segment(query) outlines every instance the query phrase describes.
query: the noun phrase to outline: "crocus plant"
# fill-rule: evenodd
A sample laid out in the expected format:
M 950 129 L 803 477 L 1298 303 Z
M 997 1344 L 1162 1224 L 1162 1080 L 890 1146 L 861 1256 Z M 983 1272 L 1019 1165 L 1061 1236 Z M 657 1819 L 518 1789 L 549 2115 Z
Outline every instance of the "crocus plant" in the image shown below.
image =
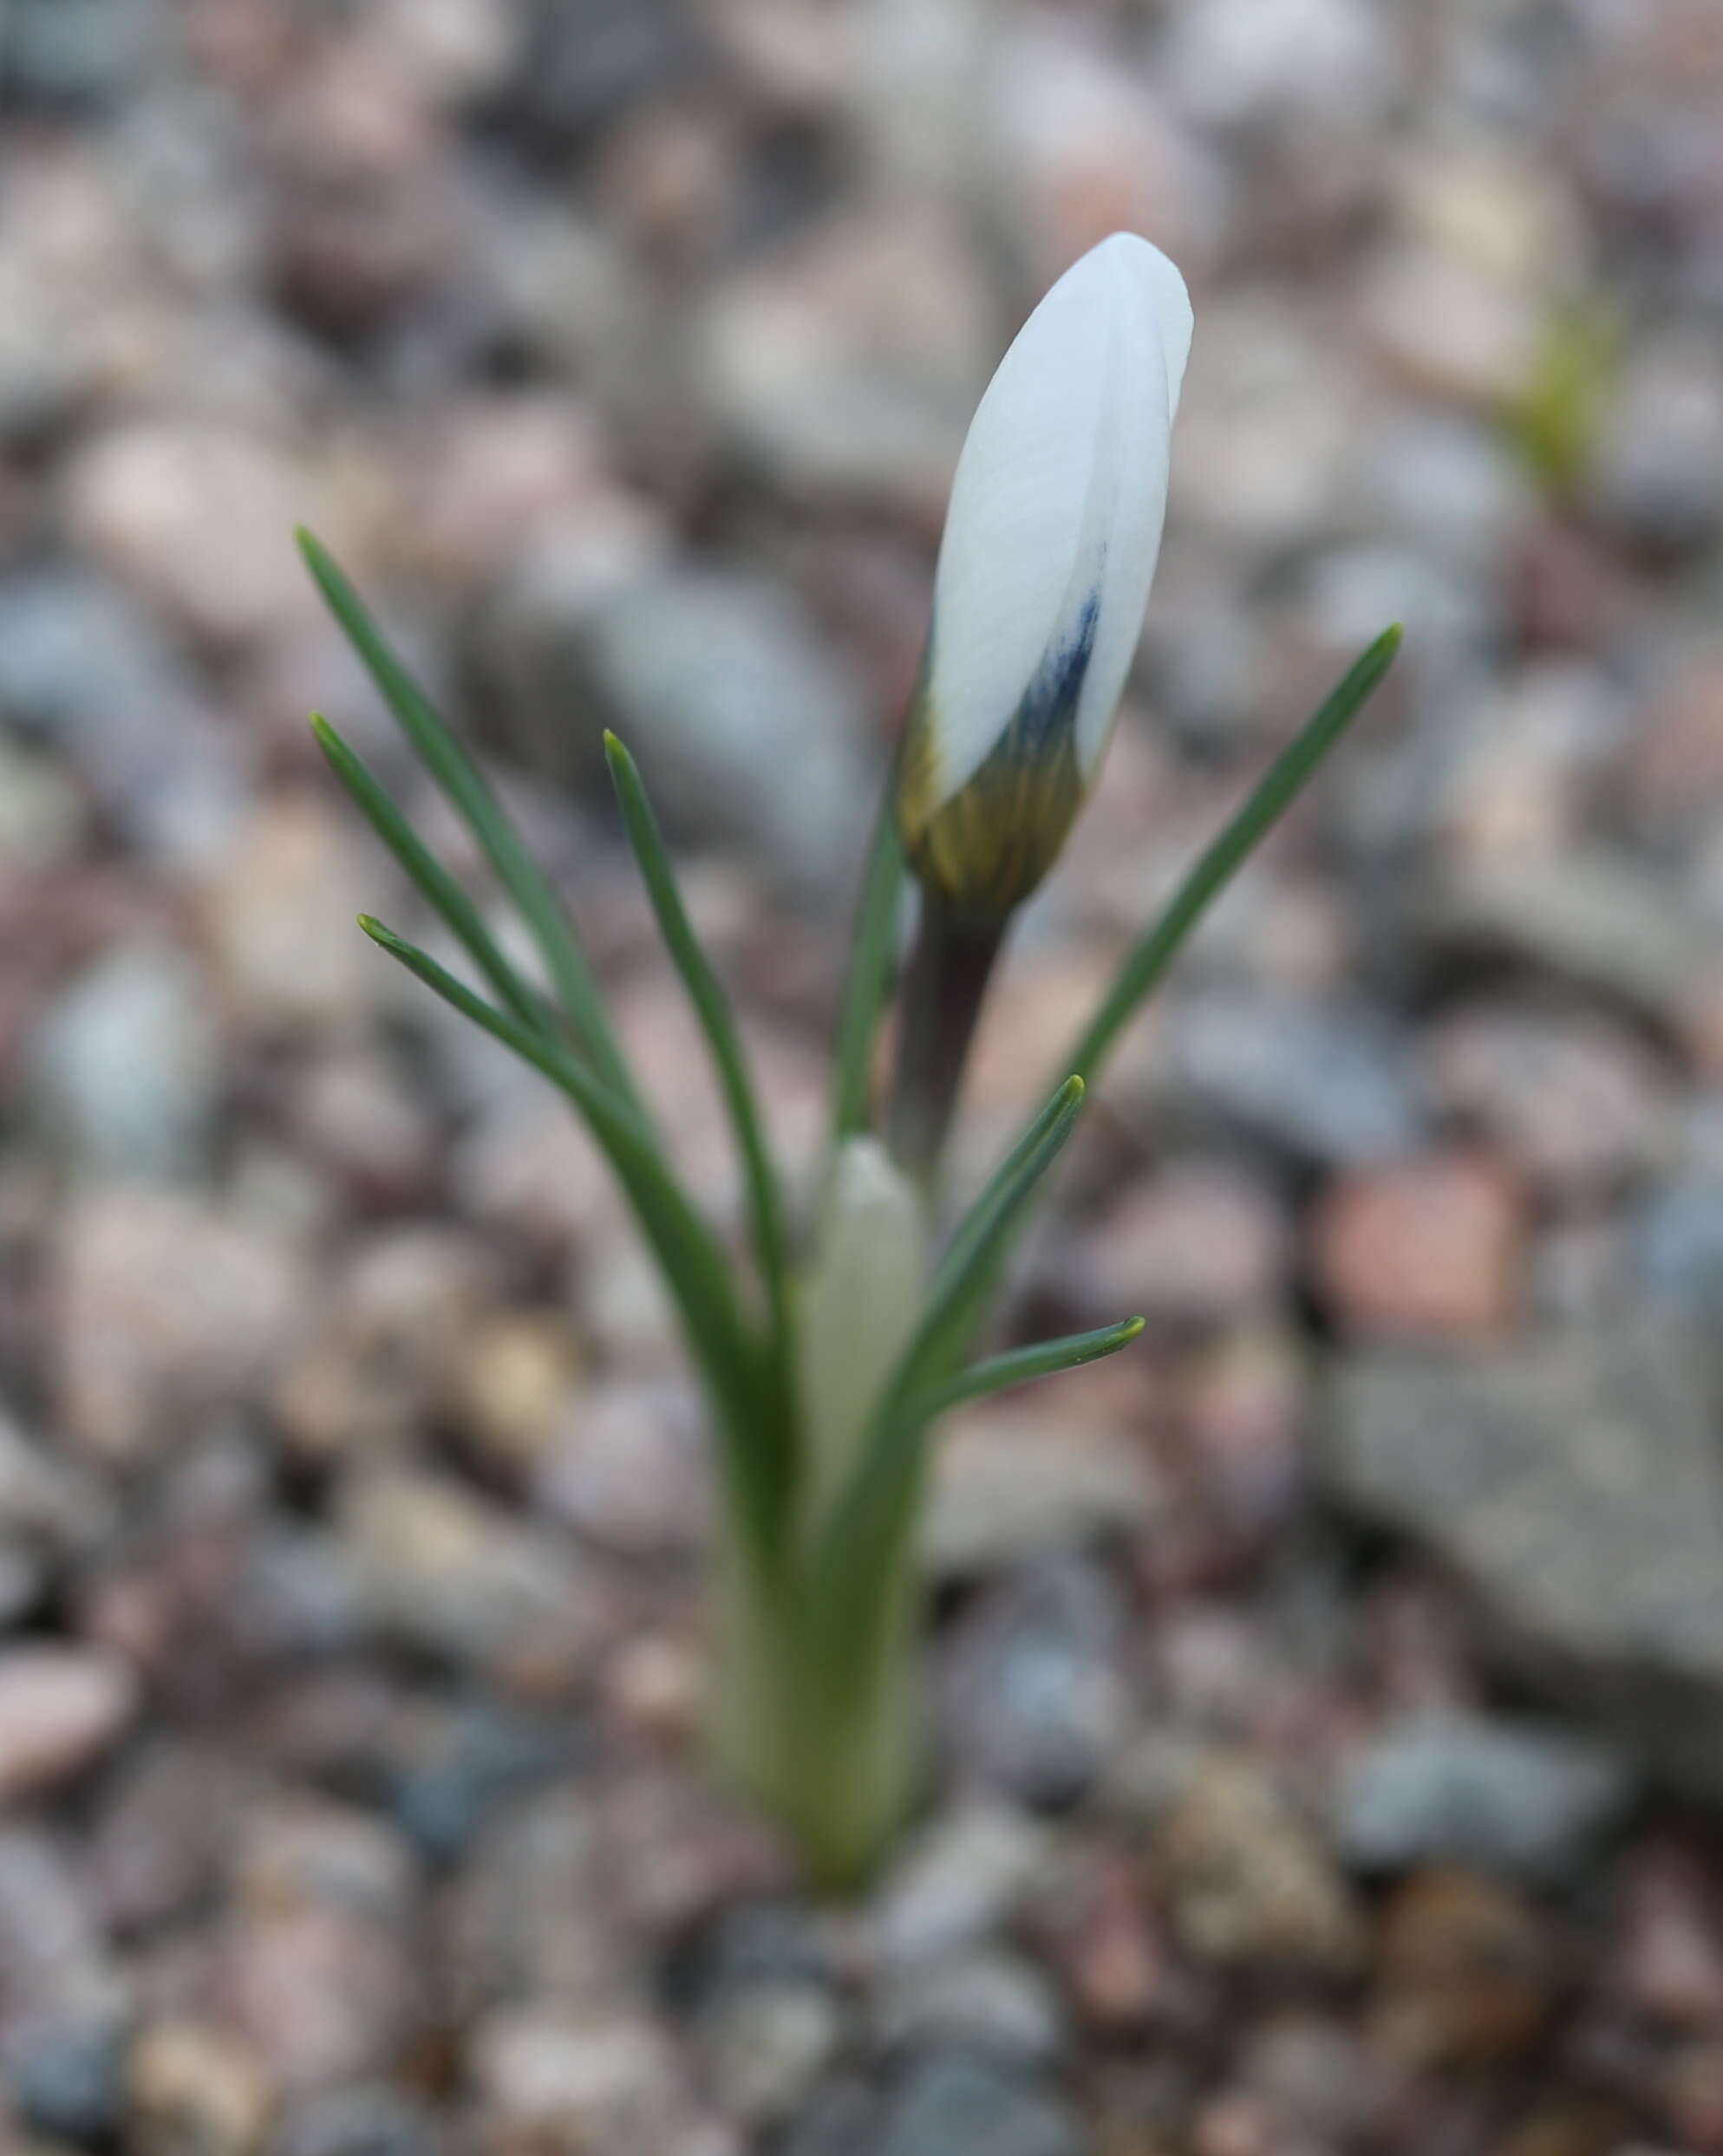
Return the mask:
M 363 930 L 433 990 L 566 1093 L 618 1178 L 679 1315 L 711 1412 L 721 1497 L 714 1740 L 725 1768 L 795 1834 L 815 1875 L 838 1885 L 858 1877 L 915 1799 L 918 1764 L 914 1544 L 932 1429 L 951 1407 L 1117 1352 L 1141 1330 L 1141 1319 L 976 1357 L 1011 1243 L 1111 1046 L 1217 895 L 1300 790 L 1386 673 L 1400 639 L 1392 629 L 1361 656 L 1189 872 L 1165 912 L 1127 952 L 1108 993 L 1057 1069 L 1058 1083 L 973 1201 L 947 1221 L 939 1169 L 971 1034 L 1010 919 L 1054 862 L 1100 766 L 1137 644 L 1164 524 L 1172 435 L 1191 333 L 1191 309 L 1177 268 L 1143 238 L 1118 234 L 1076 263 L 1030 316 L 985 393 L 960 457 L 937 571 L 931 628 L 893 779 L 870 852 L 834 1046 L 830 1149 L 817 1189 L 793 1206 L 773 1162 L 731 1009 L 690 925 L 636 765 L 614 735 L 604 743 L 624 824 L 666 941 L 702 1027 L 745 1174 L 751 1264 L 746 1270 L 690 1201 L 670 1163 L 570 916 L 463 750 L 410 678 L 328 552 L 302 534 L 309 568 L 415 751 L 467 824 L 538 951 L 538 978 L 506 955 L 474 898 L 427 849 L 358 756 L 322 717 L 312 723 L 331 766 L 472 963 L 476 988 L 368 915 Z M 900 989 L 890 1097 L 876 1121 L 875 1052 L 894 983 L 905 869 L 920 886 L 917 930 Z

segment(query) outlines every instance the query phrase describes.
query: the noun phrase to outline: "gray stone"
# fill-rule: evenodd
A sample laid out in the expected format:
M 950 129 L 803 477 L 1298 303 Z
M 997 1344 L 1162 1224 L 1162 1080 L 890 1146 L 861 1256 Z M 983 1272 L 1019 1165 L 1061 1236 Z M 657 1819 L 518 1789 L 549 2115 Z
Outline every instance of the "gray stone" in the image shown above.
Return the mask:
M 1432 1095 L 1447 1116 L 1491 1138 L 1532 1186 L 1557 1202 L 1577 1203 L 1606 1196 L 1668 1164 L 1677 1136 L 1674 1090 L 1662 1064 L 1631 1022 L 1592 1010 L 1564 1011 L 1508 1003 L 1480 1003 L 1462 1007 L 1439 1022 L 1426 1037 L 1423 1051 Z
M 425 1855 L 445 1863 L 460 1856 L 498 1807 L 568 1768 L 571 1754 L 570 1733 L 565 1727 L 514 1715 L 493 1705 L 479 1702 L 460 1712 L 413 1756 L 401 1763 L 392 1780 L 392 1808 L 397 1822 Z
M 693 1940 L 677 1963 L 671 1980 L 675 1993 L 696 2014 L 723 1991 L 755 1983 L 802 1983 L 823 1981 L 828 1970 L 828 1957 L 818 1923 L 809 1911 L 786 1899 L 741 1902 L 726 1909 Z
M 690 63 L 696 51 L 679 8 L 663 0 L 532 0 L 519 13 L 525 25 L 513 76 L 504 90 L 504 107 L 515 125 L 554 142 L 578 140 L 662 88 Z
M 639 1939 L 617 1918 L 606 1897 L 610 1883 L 589 1777 L 570 1777 L 505 1811 L 478 1840 L 454 1882 L 441 1931 L 446 1988 L 463 2021 L 512 1998 L 558 1997 L 591 2013 L 603 2013 L 643 1980 Z
M 1013 1562 L 1144 1532 L 1165 1517 L 1165 1495 L 1142 1448 L 1127 1431 L 1062 1423 L 1054 1428 L 1027 1415 L 982 1413 L 958 1423 L 936 1449 L 930 1502 L 922 1539 L 922 1560 L 929 1575 L 938 1582 L 969 1580 L 1002 1569 Z
M 831 2082 L 819 2091 L 784 2136 L 778 2156 L 869 2156 L 875 2145 L 878 2104 L 877 2092 L 857 2078 Z
M 231 1638 L 247 1655 L 266 1661 L 352 1652 L 365 1638 L 368 1615 L 334 1537 L 322 1527 L 274 1519 L 262 1522 L 249 1540 L 232 1589 L 228 1607 Z
M 12 94 L 31 102 L 56 107 L 107 105 L 116 101 L 132 87 L 161 42 L 161 10 L 149 0 L 15 0 L 5 14 L 5 81 Z
M 1175 18 L 1164 63 L 1172 93 L 1184 107 L 1203 121 L 1257 125 L 1293 114 L 1312 121 L 1343 119 L 1349 124 L 1380 107 L 1391 93 L 1399 70 L 1386 22 L 1356 0 L 1211 0 L 1209 6 L 1181 11 Z
M 1437 883 L 1418 902 L 1412 925 L 1427 955 L 1440 966 L 1504 964 L 1570 984 L 1661 1026 L 1678 1027 L 1686 1013 L 1695 981 L 1702 980 L 1712 956 L 1713 935 L 1666 880 L 1628 857 L 1596 849 L 1485 864 L 1472 862 L 1463 875 Z
M 888 2101 L 873 2149 L 877 2156 L 1080 2156 L 1084 2140 L 1065 2107 L 1037 2081 L 982 2055 L 956 2050 L 935 2052 L 918 2061 Z
M 1265 634 L 1263 623 L 1233 590 L 1219 589 L 1205 564 L 1193 576 L 1181 576 L 1178 563 L 1170 559 L 1158 574 L 1161 603 L 1148 612 L 1142 649 L 1154 686 L 1156 725 L 1179 746 L 1198 752 L 1238 754 L 1250 741 L 1254 681 L 1261 677 Z
M 184 953 L 154 939 L 138 939 L 109 950 L 59 997 L 33 1038 L 31 1076 L 38 1119 L 64 1143 L 76 1166 L 93 1174 L 172 1181 L 193 1176 L 202 1163 L 220 1073 L 207 988 L 197 967 Z
M 291 1796 L 251 1808 L 242 1827 L 224 1920 L 221 1954 L 224 2007 L 264 2076 L 286 2098 L 306 2098 L 385 2076 L 418 2033 L 426 1995 L 416 1930 L 421 1889 L 412 1854 L 402 1840 L 369 1814 Z
M 1044 1829 L 1027 1815 L 1000 1802 L 977 1802 L 945 1814 L 905 1850 L 884 1881 L 876 1911 L 878 1944 L 885 1960 L 900 1966 L 934 1957 L 985 1937 L 1005 1925 L 1042 1873 L 1048 1848 Z
M 1126 1703 L 1113 1657 L 1125 1628 L 1125 1613 L 1110 1573 L 1080 1553 L 1042 1561 L 1008 1580 L 968 1613 L 954 1635 L 945 1667 L 946 1721 L 957 1758 L 970 1775 L 1004 1789 L 1035 1808 L 1059 1809 L 1078 1801 L 1088 1789 L 1122 1729 Z
M 343 1496 L 337 1533 L 362 1604 L 379 1632 L 468 1669 L 494 1669 L 521 1661 L 565 1675 L 584 1665 L 593 1647 L 596 1617 L 590 1586 L 565 1544 L 471 1495 L 452 1478 L 384 1469 L 354 1480 Z
M 94 1825 L 85 1860 L 101 1892 L 103 1918 L 115 1931 L 129 1935 L 212 1902 L 245 1816 L 258 1801 L 269 1770 L 236 1757 L 232 1751 L 147 1732 L 104 1791 L 100 1816 Z
M 964 1951 L 909 1970 L 880 1996 L 877 2028 L 882 2042 L 896 2050 L 931 2044 L 970 2047 L 1030 2068 L 1051 2065 L 1063 2048 L 1066 2032 L 1059 2002 L 1047 1978 L 1034 1964 L 1008 1950 L 984 1948 Z
M 1062 2103 L 1036 2078 L 999 2059 L 960 2047 L 941 2048 L 916 2058 L 898 2081 L 883 2092 L 858 2081 L 837 2082 L 824 2089 L 797 2121 L 782 2146 L 782 2156 L 1080 2156 L 1088 2145 Z
M 1179 413 L 1179 498 L 1196 524 L 1223 534 L 1243 551 L 1304 548 L 1328 525 L 1348 461 L 1355 453 L 1357 398 L 1362 384 L 1342 341 L 1308 310 L 1289 307 L 1259 287 L 1204 300 L 1203 364 L 1188 379 Z
M 1703 1323 L 1713 1322 L 1723 1311 L 1723 1183 L 1687 1177 L 1656 1191 L 1648 1201 L 1634 1222 L 1631 1246 L 1637 1282 L 1648 1294 Z
M 932 203 L 976 200 L 975 189 L 991 185 L 1005 148 L 995 116 L 975 90 L 999 55 L 999 27 L 982 0 L 871 0 L 855 19 L 860 43 L 854 118 L 871 168 L 895 175 L 899 197 Z M 1008 167 L 1019 179 L 1021 167 Z
M 28 2003 L 31 2015 L 72 2024 L 113 2003 L 119 1980 L 95 1908 L 95 1884 L 86 1864 L 65 1840 L 20 1826 L 0 1827 L 0 1964 L 6 1971 L 7 1998 Z
M 1319 1454 L 1328 1488 L 1345 1506 L 1407 1534 L 1440 1557 L 1471 1587 L 1497 1653 L 1513 1669 L 1606 1718 L 1653 1769 L 1700 1792 L 1723 1796 L 1723 1453 L 1718 1446 L 1717 1368 L 1700 1343 L 1672 1324 L 1646 1322 L 1549 1339 L 1495 1358 L 1462 1362 L 1366 1354 L 1340 1365 Z
M 317 2097 L 294 2108 L 280 2123 L 268 2146 L 271 2156 L 434 2156 L 443 2142 L 432 2120 L 417 2105 L 396 2089 L 379 2084 L 346 2089 Z
M 10 2095 L 23 2120 L 39 2133 L 80 2144 L 102 2140 L 119 2125 L 124 2100 L 125 2029 L 112 2015 L 101 2014 L 41 2029 L 24 2039 L 7 2062 Z
M 95 577 L 42 570 L 12 578 L 0 596 L 0 715 L 13 724 L 75 740 L 82 730 L 101 724 L 108 699 L 117 691 L 140 726 L 147 700 L 170 680 L 185 694 L 172 654 L 144 615 Z
M 39 1443 L 0 1411 L 0 1516 L 7 1545 L 19 1544 L 32 1556 L 56 1567 L 89 1551 L 113 1530 L 115 1509 L 113 1499 L 99 1479 L 67 1458 L 62 1449 Z
M 727 2116 L 754 2127 L 782 2121 L 801 2107 L 830 2063 L 844 2035 L 844 2015 L 828 1977 L 829 1954 L 813 1912 L 789 1900 L 754 1900 L 728 1906 L 692 1940 L 669 1971 L 672 2002 L 688 2012 L 702 2060 L 705 2081 Z
M 1337 1794 L 1336 1830 L 1341 1854 L 1364 1870 L 1397 1870 L 1427 1862 L 1451 1861 L 1536 1884 L 1561 1885 L 1578 1878 L 1603 1834 L 1620 1818 L 1634 1793 L 1633 1772 L 1616 1754 L 1557 1727 L 1452 1716 L 1411 1718 L 1379 1732 L 1348 1764 Z
M 48 1568 L 41 1557 L 9 1539 L 0 1541 L 0 1630 L 11 1627 L 42 1600 L 48 1577 Z
M 565 2149 L 588 2156 L 643 2156 L 643 2152 L 683 2150 L 693 2145 L 689 2101 L 678 2057 L 660 2023 L 641 2009 L 579 2015 L 549 2003 L 528 2003 L 495 2013 L 480 2022 L 467 2042 L 467 2072 L 480 2101 L 480 2145 L 499 2149 Z
M 701 2016 L 696 2030 L 708 2082 L 726 2115 L 754 2127 L 784 2120 L 799 2106 L 833 2057 L 842 2033 L 842 2019 L 833 1994 L 822 1984 L 782 1979 L 751 1982 L 715 1996 Z
M 1480 576 L 1477 562 L 1445 562 L 1432 550 L 1389 545 L 1378 537 L 1367 544 L 1335 546 L 1312 558 L 1299 581 L 1298 613 L 1326 646 L 1340 655 L 1358 651 L 1395 621 L 1416 624 L 1415 660 L 1406 671 L 1427 687 L 1454 681 L 1497 648 L 1508 630 L 1504 590 Z
M 1648 554 L 1663 557 L 1687 554 L 1711 544 L 1723 528 L 1723 368 L 1719 366 L 1713 338 L 1698 335 L 1648 342 L 1636 352 L 1604 427 L 1587 484 L 1588 506 L 1601 524 L 1615 537 Z
M 656 805 L 675 830 L 748 846 L 767 872 L 786 874 L 813 891 L 834 889 L 834 863 L 858 857 L 879 787 L 862 753 L 865 719 L 858 693 L 800 608 L 779 584 L 737 570 L 685 569 L 635 579 L 602 597 L 559 590 L 551 577 L 507 596 L 481 636 L 481 664 L 493 673 L 516 734 L 545 758 L 593 768 L 602 723 L 614 726 L 636 757 Z M 578 742 L 570 739 L 569 713 L 589 713 Z
M 1420 1119 L 1400 1042 L 1390 1028 L 1361 1007 L 1270 995 L 1251 996 L 1215 991 L 1181 1002 L 1166 1027 L 1161 1078 L 1172 1106 L 1199 1122 L 1217 1122 L 1301 1165 L 1353 1165 L 1394 1157 L 1412 1149 L 1419 1135 Z
M 938 215 L 930 201 L 915 218 L 904 218 L 893 205 L 829 221 L 797 248 L 782 250 L 722 283 L 691 324 L 698 383 L 738 458 L 785 489 L 805 495 L 935 505 L 945 492 L 970 410 L 996 354 L 991 294 L 961 225 Z
M 1366 443 L 1360 490 L 1374 519 L 1387 523 L 1397 536 L 1475 574 L 1482 564 L 1501 563 L 1521 531 L 1531 505 L 1532 485 L 1501 435 L 1452 414 L 1415 409 L 1381 427 Z
M 0 720 L 65 744 L 107 809 L 132 834 L 173 859 L 207 858 L 215 843 L 230 830 L 244 792 L 232 734 L 212 722 L 174 653 L 146 615 L 97 577 L 46 570 L 13 579 L 0 592 Z

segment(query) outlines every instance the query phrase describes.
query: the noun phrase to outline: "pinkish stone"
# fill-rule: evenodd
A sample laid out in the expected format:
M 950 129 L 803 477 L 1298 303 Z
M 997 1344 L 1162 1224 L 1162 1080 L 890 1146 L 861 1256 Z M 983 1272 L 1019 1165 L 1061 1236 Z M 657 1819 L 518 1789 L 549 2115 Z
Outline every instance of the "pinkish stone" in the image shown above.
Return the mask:
M 1361 1170 L 1339 1179 L 1323 1196 L 1312 1223 L 1313 1263 L 1323 1299 L 1348 1332 L 1366 1336 L 1476 1341 L 1497 1338 L 1511 1329 L 1517 1303 L 1525 1234 L 1524 1204 L 1513 1181 L 1486 1155 L 1454 1153 Z
M 136 1711 L 137 1686 L 130 1669 L 115 1656 L 73 1646 L 16 1647 L 0 1657 L 0 1803 L 26 1800 L 56 1788 L 90 1765 L 116 1741 Z

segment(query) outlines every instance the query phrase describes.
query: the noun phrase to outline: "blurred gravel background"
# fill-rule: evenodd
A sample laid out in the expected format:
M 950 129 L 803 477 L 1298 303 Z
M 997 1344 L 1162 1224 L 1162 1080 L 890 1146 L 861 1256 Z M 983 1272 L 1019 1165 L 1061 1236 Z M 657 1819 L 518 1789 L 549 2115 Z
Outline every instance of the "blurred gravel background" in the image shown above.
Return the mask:
M 0 0 L 0 2152 L 22 2156 L 1559 2156 L 1723 2153 L 1723 109 L 1718 0 Z M 1152 1319 L 1137 1351 L 951 1430 L 935 1513 L 939 1794 L 868 1905 L 834 1916 L 801 1900 L 782 1853 L 706 1788 L 695 1745 L 708 1510 L 702 1427 L 645 1260 L 558 1104 L 387 967 L 351 915 L 424 925 L 315 758 L 303 715 L 325 707 L 466 860 L 305 584 L 289 527 L 320 530 L 475 737 L 573 897 L 702 1193 L 735 1216 L 724 1135 L 598 778 L 600 722 L 622 729 L 673 821 L 699 917 L 742 1001 L 786 1155 L 806 1163 L 860 837 L 922 635 L 943 493 L 971 403 L 1023 310 L 1078 251 L 1123 224 L 1177 256 L 1198 308 L 1166 550 L 1129 708 L 1100 792 L 1019 940 L 976 1065 L 969 1164 L 989 1157 L 1124 939 L 1355 648 L 1400 617 L 1406 652 L 1355 740 L 1215 919 L 1115 1068 L 1027 1265 L 1025 1323 Z

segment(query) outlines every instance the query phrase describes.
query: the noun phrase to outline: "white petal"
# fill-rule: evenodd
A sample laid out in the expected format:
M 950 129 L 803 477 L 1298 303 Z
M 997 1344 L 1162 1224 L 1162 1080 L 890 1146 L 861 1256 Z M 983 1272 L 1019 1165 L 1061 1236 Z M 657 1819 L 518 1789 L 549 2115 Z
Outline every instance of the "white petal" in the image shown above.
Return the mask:
M 1089 610 L 1093 642 L 1078 711 L 1078 753 L 1086 773 L 1098 759 L 1139 631 L 1165 512 L 1170 430 L 1191 337 L 1191 307 L 1177 268 L 1145 239 L 1118 233 L 1081 258 L 1048 292 L 1009 348 L 979 406 L 958 463 L 937 575 L 930 694 L 940 762 L 937 800 L 949 799 L 982 763 L 1040 670 L 1080 639 Z
M 1086 783 L 1093 778 L 1110 736 L 1119 699 L 1134 656 L 1158 559 L 1166 508 L 1172 424 L 1176 414 L 1191 336 L 1192 316 L 1182 278 L 1168 259 L 1145 242 L 1113 257 L 1118 273 L 1118 305 L 1113 324 L 1114 391 L 1109 401 L 1113 497 L 1102 562 L 1094 642 L 1079 698 L 1076 724 L 1078 762 Z
M 1168 424 L 1176 420 L 1194 328 L 1192 310 L 1184 277 L 1172 260 L 1158 249 L 1132 235 L 1119 234 L 1102 245 L 1110 249 L 1122 240 L 1130 253 L 1142 291 L 1150 304 L 1161 342 L 1166 373 Z

